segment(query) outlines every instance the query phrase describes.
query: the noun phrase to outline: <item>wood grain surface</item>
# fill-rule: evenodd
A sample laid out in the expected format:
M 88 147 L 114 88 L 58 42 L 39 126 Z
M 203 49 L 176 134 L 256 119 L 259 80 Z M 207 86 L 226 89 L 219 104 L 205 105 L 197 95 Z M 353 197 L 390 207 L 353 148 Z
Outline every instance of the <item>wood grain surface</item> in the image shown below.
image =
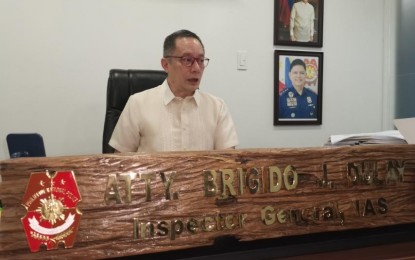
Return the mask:
M 245 241 L 313 233 L 385 226 L 415 222 L 415 145 L 373 145 L 362 146 L 277 149 L 257 149 L 201 152 L 171 152 L 148 154 L 125 154 L 12 159 L 0 161 L 0 196 L 3 206 L 0 225 L 0 258 L 29 259 L 54 259 L 107 258 L 151 253 L 210 245 L 217 237 L 232 236 L 239 240 Z M 74 171 L 81 199 L 77 206 L 82 215 L 74 247 L 31 253 L 21 221 L 27 212 L 22 203 L 30 173 L 47 171 Z M 154 226 L 154 233 L 147 232 L 143 235 L 141 227 L 146 224 Z M 127 185 L 126 176 L 131 176 L 131 185 Z

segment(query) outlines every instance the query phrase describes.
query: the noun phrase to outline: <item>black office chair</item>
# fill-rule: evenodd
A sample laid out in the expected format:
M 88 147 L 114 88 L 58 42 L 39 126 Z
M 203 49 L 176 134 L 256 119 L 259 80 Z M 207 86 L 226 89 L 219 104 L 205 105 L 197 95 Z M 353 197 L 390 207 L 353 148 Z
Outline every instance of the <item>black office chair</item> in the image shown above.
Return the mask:
M 43 138 L 40 134 L 36 133 L 9 133 L 6 138 L 9 151 L 10 158 L 27 157 L 45 157 L 46 155 Z
M 161 85 L 167 76 L 167 72 L 156 70 L 131 70 L 111 69 L 109 75 L 107 89 L 106 112 L 104 125 L 102 149 L 103 153 L 113 153 L 114 150 L 108 143 L 111 137 L 113 131 L 121 113 L 130 95 Z

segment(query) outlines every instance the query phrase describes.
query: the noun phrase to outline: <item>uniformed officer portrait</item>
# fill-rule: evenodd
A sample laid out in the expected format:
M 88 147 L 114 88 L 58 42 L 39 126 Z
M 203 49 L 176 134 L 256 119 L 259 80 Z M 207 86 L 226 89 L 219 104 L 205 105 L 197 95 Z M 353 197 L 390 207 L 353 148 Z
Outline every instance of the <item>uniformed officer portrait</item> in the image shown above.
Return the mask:
M 301 59 L 294 59 L 289 66 L 289 71 L 288 75 L 290 84 L 286 85 L 279 94 L 279 119 L 317 119 L 318 113 L 318 96 L 316 92 L 310 88 L 306 87 L 307 69 L 305 62 Z

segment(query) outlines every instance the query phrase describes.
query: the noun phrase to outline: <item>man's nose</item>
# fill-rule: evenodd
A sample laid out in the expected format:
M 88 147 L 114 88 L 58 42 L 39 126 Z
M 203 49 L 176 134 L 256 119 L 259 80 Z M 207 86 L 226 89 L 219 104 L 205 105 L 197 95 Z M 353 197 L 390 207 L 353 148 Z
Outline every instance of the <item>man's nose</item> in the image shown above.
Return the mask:
M 191 70 L 194 71 L 201 71 L 202 69 L 202 68 L 196 60 L 194 60 L 191 66 Z

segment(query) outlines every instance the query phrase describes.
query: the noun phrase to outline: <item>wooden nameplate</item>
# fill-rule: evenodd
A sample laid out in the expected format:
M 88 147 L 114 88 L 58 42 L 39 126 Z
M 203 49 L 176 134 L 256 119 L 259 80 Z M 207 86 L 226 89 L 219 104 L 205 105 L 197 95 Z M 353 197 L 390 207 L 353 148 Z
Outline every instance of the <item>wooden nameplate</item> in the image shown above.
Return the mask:
M 0 257 L 23 259 L 82 258 L 104 258 L 153 253 L 211 245 L 217 237 L 232 236 L 241 241 L 247 241 L 324 232 L 387 226 L 415 222 L 415 145 L 370 145 L 362 146 L 281 149 L 258 149 L 194 152 L 171 152 L 148 154 L 126 154 L 12 159 L 0 161 L 0 197 L 3 207 L 0 223 Z M 73 201 L 79 216 L 79 229 L 56 236 L 41 233 L 44 227 L 63 228 L 68 221 L 64 214 L 68 207 L 64 199 L 53 200 L 63 205 L 58 210 L 51 208 L 48 214 L 46 208 L 53 199 L 47 192 L 54 189 L 28 188 L 29 177 L 35 173 L 46 174 L 51 177 L 60 172 L 73 172 L 80 196 L 79 200 L 70 192 L 64 192 L 65 182 L 61 184 L 63 188 L 55 190 Z M 31 206 L 40 217 L 36 218 L 34 231 L 30 232 L 32 239 L 37 239 L 46 245 L 49 240 L 57 244 L 64 243 L 66 234 L 75 234 L 73 247 L 67 248 L 63 245 L 56 249 L 31 252 L 22 222 Z M 42 195 L 49 197 L 40 201 L 37 209 L 37 198 Z

